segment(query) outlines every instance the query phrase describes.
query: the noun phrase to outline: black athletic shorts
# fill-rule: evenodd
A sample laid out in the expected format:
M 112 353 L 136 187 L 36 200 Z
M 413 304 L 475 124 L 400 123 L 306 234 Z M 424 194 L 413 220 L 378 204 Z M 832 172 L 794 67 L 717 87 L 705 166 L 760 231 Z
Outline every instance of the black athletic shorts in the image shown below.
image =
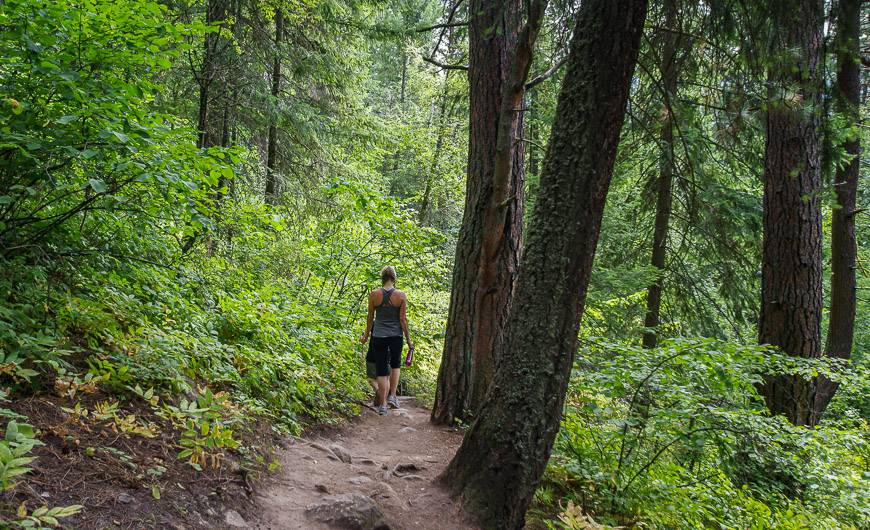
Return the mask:
M 400 336 L 396 337 L 370 337 L 368 352 L 366 357 L 367 369 L 367 374 L 370 378 L 389 375 L 391 368 L 396 369 L 401 367 L 402 360 L 401 356 L 403 345 L 403 337 Z

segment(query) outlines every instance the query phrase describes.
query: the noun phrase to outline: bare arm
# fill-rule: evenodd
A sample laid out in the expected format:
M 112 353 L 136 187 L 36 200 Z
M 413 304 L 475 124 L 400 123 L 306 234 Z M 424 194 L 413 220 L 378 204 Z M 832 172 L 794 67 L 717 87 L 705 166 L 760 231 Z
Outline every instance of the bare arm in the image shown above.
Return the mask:
M 367 321 L 365 330 L 363 334 L 360 338 L 360 341 L 364 343 L 368 340 L 371 334 L 374 320 L 374 315 L 375 307 L 373 299 L 371 292 L 369 295 Z
M 406 311 L 407 305 L 407 296 L 405 296 L 402 301 L 400 308 L 400 323 L 407 343 L 409 348 L 413 348 L 413 343 L 410 337 L 410 335 Z

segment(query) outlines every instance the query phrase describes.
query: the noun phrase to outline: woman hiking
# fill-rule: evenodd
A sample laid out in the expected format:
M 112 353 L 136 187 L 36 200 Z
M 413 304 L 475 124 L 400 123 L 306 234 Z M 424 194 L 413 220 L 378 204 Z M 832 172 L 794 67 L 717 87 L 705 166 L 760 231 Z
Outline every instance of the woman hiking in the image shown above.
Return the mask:
M 366 329 L 360 339 L 363 343 L 370 340 L 366 358 L 367 374 L 376 393 L 375 404 L 379 415 L 387 415 L 387 405 L 393 408 L 399 408 L 396 392 L 400 376 L 402 358 L 403 334 L 407 342 L 409 351 L 413 352 L 414 347 L 410 337 L 406 314 L 407 298 L 405 293 L 395 288 L 396 272 L 392 266 L 385 266 L 381 272 L 382 287 L 369 293 L 368 312 Z M 410 366 L 410 354 L 405 363 Z

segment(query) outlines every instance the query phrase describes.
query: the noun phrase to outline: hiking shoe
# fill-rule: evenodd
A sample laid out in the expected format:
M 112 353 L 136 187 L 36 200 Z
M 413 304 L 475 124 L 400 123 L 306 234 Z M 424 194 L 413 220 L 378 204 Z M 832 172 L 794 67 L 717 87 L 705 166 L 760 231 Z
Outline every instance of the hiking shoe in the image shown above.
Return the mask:
M 378 414 L 382 416 L 387 414 L 388 412 L 387 406 L 385 405 L 380 405 L 377 410 Z
M 398 400 L 396 395 L 391 395 L 390 397 L 389 395 L 387 402 L 390 407 L 396 409 L 400 408 Z

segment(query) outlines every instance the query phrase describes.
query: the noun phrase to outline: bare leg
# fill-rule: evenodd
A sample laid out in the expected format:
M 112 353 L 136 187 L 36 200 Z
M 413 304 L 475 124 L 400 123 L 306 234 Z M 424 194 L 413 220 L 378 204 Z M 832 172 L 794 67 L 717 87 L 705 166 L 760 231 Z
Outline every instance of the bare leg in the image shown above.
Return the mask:
M 387 393 L 389 385 L 389 376 L 379 376 L 377 379 L 377 383 L 378 387 L 377 392 L 377 405 L 380 406 L 386 404 Z
M 367 380 L 369 384 L 372 388 L 374 393 L 374 406 L 377 406 L 378 398 L 378 386 L 377 379 L 375 378 L 368 378 Z
M 395 396 L 397 392 L 397 386 L 400 379 L 400 375 L 401 369 L 399 368 L 392 368 L 389 378 L 390 382 L 389 389 L 389 396 Z

